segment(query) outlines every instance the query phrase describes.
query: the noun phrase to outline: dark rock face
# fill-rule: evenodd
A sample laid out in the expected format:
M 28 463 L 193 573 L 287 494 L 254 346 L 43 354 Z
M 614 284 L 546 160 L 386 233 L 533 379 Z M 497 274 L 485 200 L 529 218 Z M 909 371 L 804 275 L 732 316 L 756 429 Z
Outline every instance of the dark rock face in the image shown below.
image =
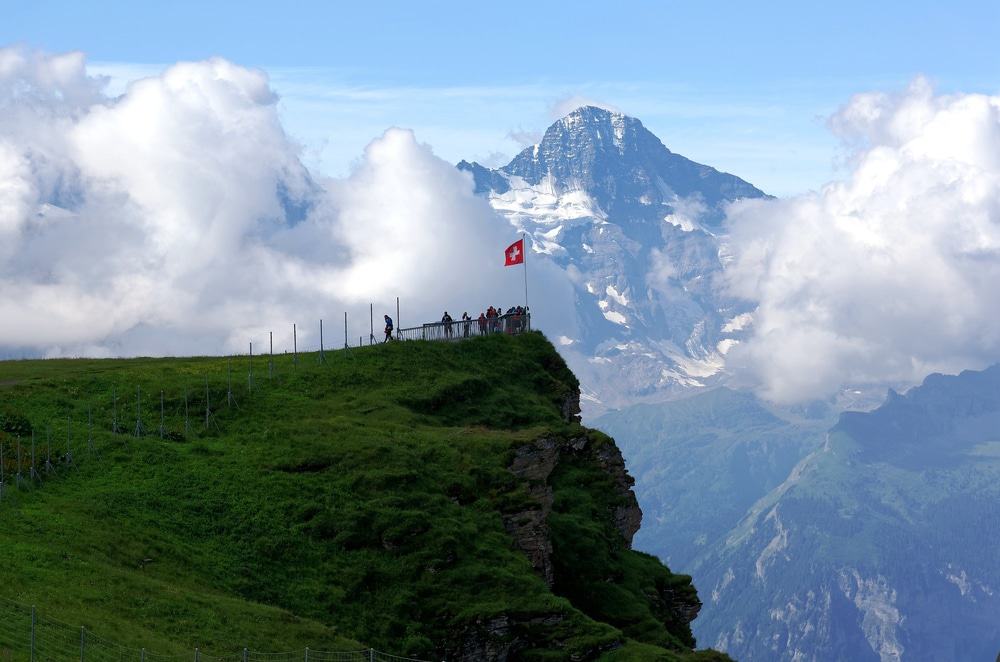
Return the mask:
M 512 636 L 510 619 L 505 614 L 497 617 L 476 623 L 467 629 L 459 639 L 459 645 L 448 654 L 450 659 L 467 661 L 486 660 L 506 661 L 517 642 L 516 638 Z
M 570 423 L 575 422 L 579 423 L 581 420 L 581 407 L 580 402 L 581 396 L 579 390 L 574 390 L 568 395 L 563 402 L 561 409 L 562 414 L 565 421 Z
M 533 508 L 504 515 L 504 526 L 514 539 L 516 545 L 528 558 L 536 572 L 552 587 L 554 580 L 554 570 L 552 560 L 553 549 L 547 520 L 553 504 L 553 492 L 547 481 L 559 458 L 559 443 L 552 439 L 541 439 L 530 445 L 523 446 L 517 450 L 509 470 L 528 485 L 528 490 L 534 502 Z
M 612 514 L 615 527 L 629 547 L 641 524 L 642 514 L 632 488 L 635 480 L 627 473 L 621 451 L 613 444 L 596 445 L 586 435 L 569 439 L 542 438 L 517 450 L 509 469 L 526 483 L 535 506 L 529 509 L 507 514 L 504 518 L 505 528 L 514 537 L 515 543 L 528 557 L 536 571 L 551 587 L 555 581 L 552 560 L 552 545 L 547 522 L 553 503 L 553 491 L 547 480 L 564 454 L 584 455 L 596 461 L 603 470 L 613 478 L 617 494 L 623 498 L 624 504 L 615 508 Z
M 608 474 L 612 476 L 615 482 L 616 490 L 620 495 L 627 497 L 627 504 L 616 507 L 613 514 L 615 526 L 627 543 L 631 547 L 634 536 L 640 528 L 642 519 L 642 512 L 638 504 L 633 488 L 636 480 L 627 472 L 622 454 L 617 445 L 609 444 L 600 447 L 594 451 L 594 455 Z
M 676 614 L 678 619 L 685 623 L 690 623 L 694 621 L 700 612 L 703 605 L 700 600 L 691 600 L 688 596 L 672 589 L 668 588 L 661 591 L 660 596 L 664 602 L 667 610 L 671 611 Z
M 457 165 L 458 169 L 470 173 L 473 177 L 475 185 L 475 194 L 482 194 L 492 191 L 505 192 L 509 191 L 509 185 L 506 179 L 502 176 L 494 171 L 487 168 L 478 163 L 462 160 Z

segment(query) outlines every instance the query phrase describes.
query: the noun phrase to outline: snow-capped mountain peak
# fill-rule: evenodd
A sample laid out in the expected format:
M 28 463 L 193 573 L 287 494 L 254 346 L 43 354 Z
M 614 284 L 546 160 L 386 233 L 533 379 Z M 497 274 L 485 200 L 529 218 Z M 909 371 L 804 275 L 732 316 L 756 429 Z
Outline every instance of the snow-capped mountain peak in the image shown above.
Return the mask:
M 590 394 L 591 412 L 641 399 L 661 399 L 673 393 L 709 385 L 724 365 L 724 354 L 738 339 L 739 331 L 722 331 L 729 319 L 748 312 L 717 294 L 712 285 L 722 266 L 716 234 L 727 203 L 740 198 L 765 196 L 762 192 L 740 178 L 694 162 L 671 151 L 635 117 L 592 106 L 582 106 L 550 125 L 539 143 L 526 148 L 499 170 L 463 161 L 457 167 L 472 174 L 476 188 L 517 230 L 531 235 L 533 251 L 550 255 L 561 266 L 574 272 L 577 288 L 580 337 L 568 339 L 563 351 L 594 392 Z

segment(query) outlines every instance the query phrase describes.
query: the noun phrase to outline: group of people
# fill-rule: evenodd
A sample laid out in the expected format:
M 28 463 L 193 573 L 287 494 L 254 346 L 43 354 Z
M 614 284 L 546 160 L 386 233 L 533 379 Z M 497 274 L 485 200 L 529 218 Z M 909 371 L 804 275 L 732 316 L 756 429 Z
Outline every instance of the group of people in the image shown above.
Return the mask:
M 481 312 L 477 319 L 472 317 L 467 312 L 463 313 L 460 320 L 456 322 L 446 310 L 441 319 L 445 337 L 450 339 L 454 337 L 455 332 L 454 325 L 460 325 L 462 336 L 467 338 L 473 335 L 478 331 L 478 335 L 503 332 L 511 334 L 519 333 L 527 328 L 528 309 L 521 306 L 509 307 L 505 313 L 501 307 L 490 306 L 485 312 Z M 394 328 L 393 319 L 386 313 L 384 319 L 384 341 L 393 340 Z
M 508 308 L 506 312 L 502 312 L 502 307 L 490 306 L 485 312 L 481 312 L 477 319 L 473 319 L 467 312 L 463 312 L 460 322 L 456 322 L 446 310 L 440 322 L 444 325 L 445 338 L 454 338 L 454 324 L 461 324 L 462 337 L 470 337 L 478 329 L 478 335 L 502 332 L 514 334 L 523 331 L 528 312 L 526 308 L 518 306 Z

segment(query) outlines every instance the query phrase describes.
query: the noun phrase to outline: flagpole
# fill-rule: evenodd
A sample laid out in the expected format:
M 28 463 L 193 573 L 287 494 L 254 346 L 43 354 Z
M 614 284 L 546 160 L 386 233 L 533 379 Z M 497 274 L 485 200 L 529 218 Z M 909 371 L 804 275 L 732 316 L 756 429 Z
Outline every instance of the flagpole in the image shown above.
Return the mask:
M 527 245 L 525 239 L 525 233 L 522 232 L 522 244 L 524 248 L 523 262 L 523 266 L 525 293 L 525 309 L 527 313 L 529 307 L 528 300 L 528 290 L 527 267 Z

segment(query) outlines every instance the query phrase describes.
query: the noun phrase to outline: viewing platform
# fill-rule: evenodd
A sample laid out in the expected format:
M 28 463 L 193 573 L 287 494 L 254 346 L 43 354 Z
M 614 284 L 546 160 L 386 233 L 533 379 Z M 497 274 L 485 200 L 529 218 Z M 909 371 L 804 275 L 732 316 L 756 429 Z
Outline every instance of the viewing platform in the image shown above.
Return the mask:
M 458 320 L 450 322 L 442 322 L 426 323 L 421 326 L 397 329 L 393 337 L 396 340 L 456 341 L 481 336 L 500 333 L 510 335 L 517 335 L 531 330 L 531 313 L 510 313 L 498 317 L 483 319 Z

